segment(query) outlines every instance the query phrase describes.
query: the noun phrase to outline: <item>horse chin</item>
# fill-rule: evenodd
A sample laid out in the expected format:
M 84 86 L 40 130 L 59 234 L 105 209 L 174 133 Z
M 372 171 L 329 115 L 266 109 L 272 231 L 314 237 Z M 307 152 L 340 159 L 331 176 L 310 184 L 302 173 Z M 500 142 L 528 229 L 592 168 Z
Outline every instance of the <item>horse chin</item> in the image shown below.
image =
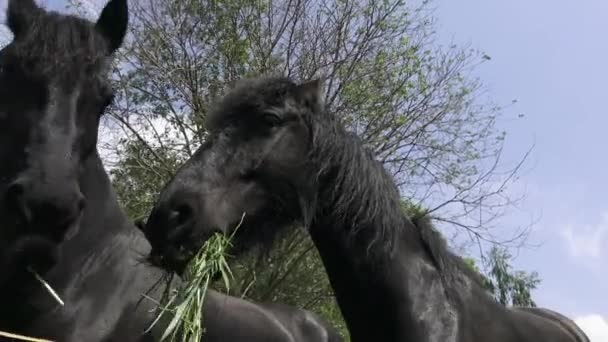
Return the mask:
M 83 214 L 81 213 L 75 222 L 74 222 L 70 225 L 68 227 L 65 232 L 64 238 L 63 239 L 64 241 L 68 241 L 72 239 L 79 233 L 82 220 L 82 216 Z

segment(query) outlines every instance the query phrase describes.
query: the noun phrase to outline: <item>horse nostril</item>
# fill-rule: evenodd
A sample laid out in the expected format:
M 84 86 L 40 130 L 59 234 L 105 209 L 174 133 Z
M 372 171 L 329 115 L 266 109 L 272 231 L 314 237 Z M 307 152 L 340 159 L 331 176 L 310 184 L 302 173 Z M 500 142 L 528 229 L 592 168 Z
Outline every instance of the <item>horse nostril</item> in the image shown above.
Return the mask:
M 31 220 L 31 214 L 28 207 L 25 202 L 24 196 L 25 192 L 25 185 L 19 181 L 15 181 L 10 185 L 6 191 L 6 205 L 12 210 L 18 214 L 23 219 L 27 221 Z
M 181 204 L 176 206 L 173 210 L 170 211 L 168 218 L 168 222 L 171 227 L 177 227 L 182 226 L 188 223 L 191 219 L 193 215 L 193 211 L 192 207 L 186 204 Z
M 15 214 L 16 223 L 24 225 L 29 233 L 50 235 L 54 238 L 63 239 L 70 231 L 75 232 L 75 224 L 80 217 L 86 205 L 86 201 L 84 195 L 77 189 L 66 190 L 64 184 L 34 184 L 28 179 L 22 178 L 10 184 L 6 191 L 6 204 L 11 211 Z
M 182 202 L 174 206 L 168 213 L 165 231 L 167 241 L 180 241 L 188 236 L 193 227 L 194 215 L 194 211 L 193 207 L 186 203 Z

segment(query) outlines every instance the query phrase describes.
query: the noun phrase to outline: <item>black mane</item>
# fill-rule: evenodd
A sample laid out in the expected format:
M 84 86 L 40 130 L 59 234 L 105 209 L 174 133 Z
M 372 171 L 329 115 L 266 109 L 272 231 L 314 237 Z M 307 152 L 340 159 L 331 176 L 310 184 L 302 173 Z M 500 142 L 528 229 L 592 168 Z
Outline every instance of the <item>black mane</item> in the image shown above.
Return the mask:
M 472 280 L 480 287 L 484 287 L 484 282 L 480 275 L 466 265 L 463 259 L 459 256 L 450 251 L 449 247 L 445 239 L 440 232 L 435 229 L 431 221 L 430 217 L 426 216 L 413 217 L 412 222 L 420 234 L 420 237 L 429 254 L 432 258 L 437 268 L 441 273 L 442 277 L 446 280 L 448 284 L 455 284 L 464 276 Z
M 357 136 L 346 131 L 336 116 L 324 114 L 310 117 L 313 130 L 313 148 L 311 154 L 311 158 L 319 171 L 319 210 L 332 210 L 332 218 L 339 220 L 332 225 L 348 226 L 353 228 L 348 232 L 353 236 L 360 233 L 365 233 L 370 243 L 368 250 L 379 249 L 391 252 L 404 224 L 404 217 L 399 192 L 391 177 L 384 168 L 382 164 L 375 160 L 372 152 L 368 150 Z M 327 177 L 333 187 L 328 187 L 323 179 Z
M 341 220 L 341 224 L 346 224 L 355 228 L 349 233 L 356 234 L 361 229 L 373 229 L 369 249 L 380 248 L 385 252 L 392 250 L 402 229 L 415 229 L 429 255 L 448 284 L 453 284 L 464 275 L 483 287 L 483 280 L 465 264 L 461 258 L 450 251 L 445 239 L 433 226 L 429 216 L 407 217 L 397 188 L 393 179 L 379 162 L 374 159 L 373 155 L 362 143 L 356 135 L 346 132 L 332 115 L 324 115 L 313 124 L 315 131 L 313 156 L 319 159 L 322 170 L 333 169 L 333 182 L 339 186 L 325 191 L 330 196 L 322 196 L 332 200 L 326 205 L 334 210 L 333 215 Z

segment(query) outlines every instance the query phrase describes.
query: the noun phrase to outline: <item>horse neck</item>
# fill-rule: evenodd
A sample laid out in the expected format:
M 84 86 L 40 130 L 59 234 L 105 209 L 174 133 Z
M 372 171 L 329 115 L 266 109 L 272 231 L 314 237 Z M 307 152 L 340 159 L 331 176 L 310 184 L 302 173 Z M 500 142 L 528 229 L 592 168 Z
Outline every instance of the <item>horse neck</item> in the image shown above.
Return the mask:
M 397 242 L 395 254 L 381 255 L 370 253 L 364 233 L 352 238 L 336 227 L 315 225 L 310 228 L 310 234 L 322 259 L 342 313 L 347 324 L 353 342 L 374 340 L 415 341 L 436 341 L 430 336 L 425 335 L 424 331 L 450 332 L 455 323 L 451 305 L 447 298 L 441 277 L 430 261 L 415 244 L 408 243 L 405 236 Z M 442 322 L 443 326 L 435 326 L 438 322 Z
M 86 206 L 80 224 L 79 230 L 73 238 L 64 242 L 61 248 L 61 257 L 58 263 L 49 276 L 54 277 L 59 286 L 73 286 L 75 281 L 83 281 L 83 276 L 93 272 L 88 264 L 92 262 L 101 265 L 105 262 L 109 264 L 118 264 L 120 259 L 126 259 L 131 256 L 126 254 L 135 251 L 129 247 L 145 246 L 144 239 L 138 239 L 138 231 L 121 209 L 112 187 L 109 177 L 98 154 L 94 153 L 84 162 L 83 169 L 79 179 L 80 188 L 86 200 Z
M 329 176 L 321 180 L 319 188 L 328 190 L 319 194 L 319 206 L 310 228 L 310 233 L 323 261 L 353 341 L 381 340 L 418 341 L 449 341 L 456 328 L 456 315 L 447 296 L 440 275 L 426 251 L 414 226 L 401 209 L 400 199 L 389 176 L 361 148 L 354 150 L 334 144 L 337 148 L 338 153 L 359 153 L 359 155 L 337 156 L 336 160 L 349 160 L 357 164 L 353 165 L 335 163 L 327 167 Z M 344 175 L 354 168 L 358 168 L 357 180 Z M 352 145 L 354 141 L 345 139 L 344 143 Z
M 80 230 L 77 239 L 89 238 L 93 237 L 98 239 L 103 236 L 111 236 L 123 231 L 134 229 L 127 217 L 120 207 L 109 177 L 103 166 L 101 159 L 96 151 L 85 163 L 83 172 L 80 178 L 80 184 L 81 190 L 87 201 Z M 98 227 L 102 225 L 103 229 Z
M 145 255 L 149 246 L 143 235 L 126 216 L 119 204 L 108 175 L 97 152 L 85 161 L 85 164 L 79 180 L 81 190 L 87 201 L 78 233 L 70 240 L 66 241 L 62 249 L 62 257 L 58 267 L 73 270 L 83 266 L 88 258 L 96 257 L 96 262 L 113 259 L 115 263 L 122 259 L 137 257 L 126 253 L 138 252 Z

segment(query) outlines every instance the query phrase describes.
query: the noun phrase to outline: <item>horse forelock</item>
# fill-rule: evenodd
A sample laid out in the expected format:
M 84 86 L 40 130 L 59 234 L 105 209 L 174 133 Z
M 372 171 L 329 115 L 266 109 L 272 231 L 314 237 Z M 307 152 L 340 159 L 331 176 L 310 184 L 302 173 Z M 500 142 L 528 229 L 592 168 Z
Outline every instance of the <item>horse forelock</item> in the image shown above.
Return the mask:
M 213 131 L 218 128 L 222 128 L 226 123 L 244 116 L 250 115 L 254 112 L 263 111 L 279 107 L 284 106 L 290 94 L 296 86 L 295 82 L 283 77 L 267 76 L 269 77 L 248 78 L 240 80 L 221 99 L 214 103 L 206 119 L 208 128 Z
M 64 75 L 64 77 L 73 77 L 84 72 L 90 72 L 92 67 L 104 68 L 108 67 L 107 42 L 91 22 L 74 16 L 61 14 L 54 12 L 41 12 L 32 22 L 27 31 L 12 42 L 11 47 L 13 57 L 12 62 L 21 63 L 23 68 L 29 72 L 45 75 Z

